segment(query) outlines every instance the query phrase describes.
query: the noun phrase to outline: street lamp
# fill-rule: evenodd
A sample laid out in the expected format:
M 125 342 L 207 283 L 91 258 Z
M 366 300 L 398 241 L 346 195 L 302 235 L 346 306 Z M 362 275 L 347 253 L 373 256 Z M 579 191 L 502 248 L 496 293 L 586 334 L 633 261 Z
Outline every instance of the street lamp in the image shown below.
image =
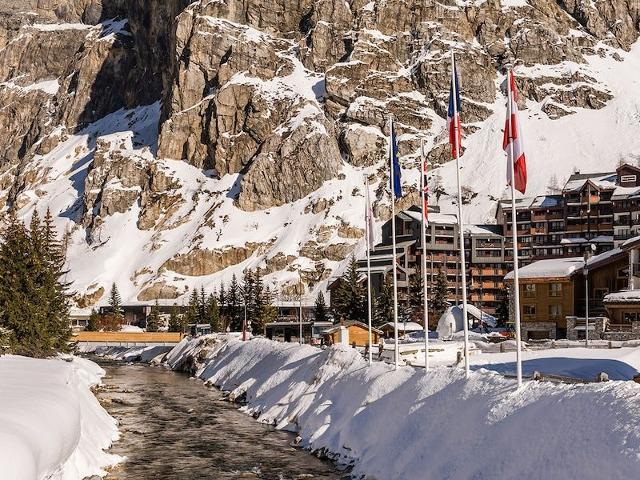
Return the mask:
M 588 261 L 596 250 L 596 246 L 594 244 L 590 244 L 588 249 L 584 253 L 584 263 L 583 272 L 585 279 L 585 347 L 589 346 L 589 301 L 588 278 L 588 267 L 587 265 Z

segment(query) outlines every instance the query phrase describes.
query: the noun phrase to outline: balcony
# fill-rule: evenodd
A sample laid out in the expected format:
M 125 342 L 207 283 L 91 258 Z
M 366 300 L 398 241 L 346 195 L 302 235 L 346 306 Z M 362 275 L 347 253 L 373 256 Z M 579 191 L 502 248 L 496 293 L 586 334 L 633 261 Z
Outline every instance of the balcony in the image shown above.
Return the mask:
M 555 212 L 551 213 L 543 212 L 534 212 L 532 216 L 532 221 L 537 221 L 562 220 L 564 218 L 562 212 Z
M 624 241 L 634 237 L 638 235 L 630 232 L 629 233 L 621 234 L 615 234 L 613 238 L 614 238 L 614 241 Z

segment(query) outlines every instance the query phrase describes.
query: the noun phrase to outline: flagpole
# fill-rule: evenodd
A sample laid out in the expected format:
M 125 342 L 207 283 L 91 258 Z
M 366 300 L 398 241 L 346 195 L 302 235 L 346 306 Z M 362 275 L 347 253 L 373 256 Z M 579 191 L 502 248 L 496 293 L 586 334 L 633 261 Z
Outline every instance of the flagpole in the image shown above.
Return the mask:
M 395 174 L 393 161 L 394 141 L 394 134 L 393 117 L 390 117 L 390 149 L 389 153 L 390 175 L 390 185 L 392 233 L 392 250 L 393 248 L 392 265 L 393 282 L 394 332 L 395 345 L 394 356 L 394 366 L 397 371 L 399 364 L 398 324 L 398 301 L 397 278 L 397 270 L 396 265 L 397 261 L 396 242 L 395 211 L 395 194 L 394 190 L 395 184 Z
M 367 285 L 368 307 L 368 362 L 370 366 L 372 363 L 372 308 L 371 285 L 370 245 L 371 243 L 370 218 L 371 212 L 370 205 L 369 184 L 367 175 L 365 175 L 366 201 L 365 229 L 366 239 L 365 237 L 367 254 L 366 253 L 367 263 Z
M 425 347 L 425 374 L 429 369 L 429 353 L 428 330 L 428 299 L 427 295 L 428 291 L 427 282 L 426 259 L 427 250 L 426 241 L 426 218 L 427 214 L 426 193 L 426 168 L 424 150 L 424 140 L 421 141 L 421 173 L 422 207 L 423 212 L 421 226 L 422 260 L 423 294 L 424 331 L 425 335 L 424 345 Z
M 507 108 L 509 131 L 509 142 L 510 156 L 509 167 L 511 182 L 512 235 L 513 249 L 514 287 L 514 299 L 516 342 L 516 364 L 517 384 L 519 390 L 522 386 L 521 341 L 519 287 L 519 264 L 517 234 L 516 204 L 515 199 L 515 182 L 513 141 L 514 139 L 512 111 L 512 96 L 511 85 L 512 71 L 509 69 L 507 79 L 508 104 Z
M 462 290 L 463 310 L 464 348 L 465 370 L 465 377 L 468 378 L 470 373 L 470 369 L 468 339 L 468 323 L 467 300 L 466 275 L 466 258 L 464 240 L 464 224 L 462 216 L 462 194 L 460 173 L 459 150 L 459 140 L 458 131 L 459 125 L 458 121 L 457 100 L 458 95 L 454 53 L 451 49 L 452 76 L 453 120 L 455 151 L 455 155 L 457 179 L 458 207 L 458 215 L 460 254 Z

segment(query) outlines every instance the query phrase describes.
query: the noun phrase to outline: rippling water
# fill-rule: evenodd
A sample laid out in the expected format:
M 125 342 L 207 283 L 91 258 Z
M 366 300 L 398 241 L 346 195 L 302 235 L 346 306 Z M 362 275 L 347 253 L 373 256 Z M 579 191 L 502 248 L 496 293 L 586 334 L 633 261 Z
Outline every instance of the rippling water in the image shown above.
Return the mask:
M 103 364 L 107 373 L 98 397 L 110 414 L 120 422 L 121 439 L 111 449 L 112 453 L 126 456 L 127 460 L 108 475 L 107 480 L 126 480 L 272 479 L 276 480 L 301 479 L 339 479 L 343 477 L 331 465 L 304 451 L 292 447 L 293 436 L 257 422 L 223 399 L 221 393 L 214 389 L 205 388 L 201 383 L 184 375 L 160 368 L 141 365 Z

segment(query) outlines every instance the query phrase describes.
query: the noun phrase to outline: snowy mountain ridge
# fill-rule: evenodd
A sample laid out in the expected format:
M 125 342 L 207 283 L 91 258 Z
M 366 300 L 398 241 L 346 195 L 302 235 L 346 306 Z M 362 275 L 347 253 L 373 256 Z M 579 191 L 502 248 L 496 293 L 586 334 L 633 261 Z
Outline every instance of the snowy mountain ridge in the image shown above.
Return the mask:
M 492 220 L 495 200 L 505 195 L 505 161 L 501 146 L 504 111 L 505 68 L 513 64 L 521 93 L 521 115 L 532 195 L 545 193 L 553 175 L 560 183 L 576 168 L 584 172 L 612 170 L 620 160 L 635 162 L 640 156 L 640 102 L 635 95 L 640 58 L 637 40 L 640 6 L 622 0 L 605 2 L 532 0 L 502 1 L 303 0 L 294 4 L 277 0 L 172 2 L 151 6 L 142 1 L 57 0 L 49 3 L 24 0 L 0 8 L 0 105 L 0 208 L 16 207 L 23 218 L 50 207 L 68 246 L 69 269 L 78 308 L 85 309 L 104 300 L 111 283 L 116 281 L 126 302 L 181 301 L 189 287 L 212 289 L 247 268 L 261 267 L 285 298 L 294 294 L 300 275 L 307 287 L 305 294 L 309 302 L 352 252 L 363 249 L 364 175 L 368 176 L 374 192 L 374 211 L 379 222 L 389 218 L 386 163 L 388 113 L 397 119 L 406 195 L 397 208 L 418 204 L 419 144 L 424 139 L 433 168 L 429 179 L 447 191 L 437 202 L 444 212 L 455 212 L 455 167 L 449 160 L 446 125 L 450 49 L 455 49 L 462 82 L 464 138 L 462 182 L 475 193 L 463 216 L 476 223 Z

